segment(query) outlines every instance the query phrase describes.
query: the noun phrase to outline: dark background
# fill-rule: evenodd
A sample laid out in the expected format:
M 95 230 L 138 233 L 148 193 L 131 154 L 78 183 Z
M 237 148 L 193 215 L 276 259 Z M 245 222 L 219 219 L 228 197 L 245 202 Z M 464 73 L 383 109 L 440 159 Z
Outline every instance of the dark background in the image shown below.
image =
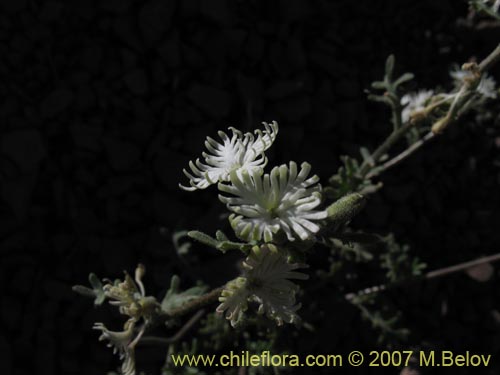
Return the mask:
M 281 132 L 269 155 L 271 165 L 307 160 L 324 181 L 339 168 L 339 155 L 358 155 L 359 146 L 375 147 L 390 130 L 387 108 L 368 102 L 363 90 L 382 76 L 385 57 L 394 52 L 399 72 L 414 71 L 419 87 L 449 86 L 448 71 L 453 62 L 463 63 L 473 56 L 484 57 L 499 42 L 500 27 L 466 22 L 467 3 L 455 0 L 327 1 L 322 0 L 242 1 L 178 1 L 86 0 L 72 1 L 0 0 L 0 179 L 1 189 L 0 212 L 0 374 L 102 374 L 116 366 L 116 360 L 91 328 L 94 321 L 103 321 L 112 329 L 119 328 L 119 320 L 106 309 L 94 309 L 91 302 L 70 292 L 73 284 L 85 284 L 89 272 L 114 279 L 140 262 L 147 266 L 146 286 L 150 294 L 161 295 L 174 272 L 184 272 L 184 285 L 192 285 L 198 278 L 215 287 L 235 274 L 234 258 L 201 248 L 200 260 L 186 267 L 174 252 L 170 235 L 176 230 L 196 228 L 211 233 L 228 225 L 218 216 L 225 211 L 214 190 L 194 193 L 181 192 L 177 183 L 186 181 L 181 169 L 201 153 L 204 138 L 232 125 L 249 132 L 263 121 L 278 120 Z M 355 222 L 355 227 L 383 234 L 393 232 L 433 269 L 498 251 L 499 189 L 498 148 L 500 144 L 497 111 L 491 116 L 469 116 L 421 152 L 383 177 L 386 187 L 371 199 L 365 211 Z M 498 277 L 481 285 L 462 274 L 431 283 L 420 284 L 393 296 L 412 332 L 407 346 L 468 350 L 494 355 L 491 370 L 471 370 L 475 373 L 499 373 L 500 337 L 493 310 L 500 310 Z M 298 341 L 291 349 L 304 353 L 334 353 L 342 350 L 375 347 L 369 327 L 354 311 L 332 312 L 322 317 L 307 317 L 321 328 L 317 334 L 303 333 L 303 347 Z M 378 283 L 368 275 L 361 275 L 366 286 Z

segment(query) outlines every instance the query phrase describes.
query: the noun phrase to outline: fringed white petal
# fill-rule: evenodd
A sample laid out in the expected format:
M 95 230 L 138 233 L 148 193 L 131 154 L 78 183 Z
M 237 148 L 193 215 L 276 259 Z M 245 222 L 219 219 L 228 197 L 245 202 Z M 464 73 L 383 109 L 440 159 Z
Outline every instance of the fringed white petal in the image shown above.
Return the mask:
M 255 130 L 255 134 L 249 133 L 244 134 L 240 131 L 232 127 L 229 128 L 231 135 L 229 135 L 225 132 L 219 130 L 218 135 L 222 142 L 219 142 L 208 136 L 204 144 L 208 152 L 202 152 L 203 162 L 198 159 L 194 163 L 190 160 L 189 165 L 191 172 L 184 170 L 184 174 L 189 178 L 189 186 L 178 184 L 181 188 L 187 191 L 191 191 L 199 189 L 204 189 L 218 182 L 225 182 L 229 181 L 231 172 L 242 170 L 251 171 L 260 170 L 268 163 L 264 153 L 272 144 L 276 138 L 278 131 L 278 124 L 274 122 L 271 124 L 264 123 L 265 130 Z
M 258 303 L 258 314 L 264 314 L 279 325 L 296 322 L 299 318 L 296 312 L 300 307 L 296 302 L 295 296 L 299 287 L 290 280 L 304 280 L 308 278 L 306 274 L 296 271 L 299 267 L 304 269 L 307 265 L 295 263 L 289 263 L 286 256 L 273 246 L 262 245 L 254 247 L 242 265 L 244 270 L 243 275 L 229 282 L 224 289 L 219 299 L 221 303 L 217 308 L 217 313 L 224 314 L 234 327 L 241 321 L 250 301 Z
M 412 113 L 417 112 L 424 109 L 428 101 L 435 93 L 431 90 L 421 90 L 417 92 L 408 93 L 401 98 L 401 105 L 404 107 L 402 111 L 402 119 L 403 123 L 409 122 Z
M 477 92 L 486 98 L 495 99 L 498 93 L 496 86 L 496 82 L 492 76 L 487 73 L 483 73 L 480 81 L 476 89 Z M 472 73 L 458 68 L 453 69 L 455 70 L 450 71 L 450 75 L 455 82 L 455 86 L 459 87 L 463 84 L 465 80 L 472 77 Z
M 260 170 L 249 171 L 241 170 L 230 174 L 231 185 L 219 184 L 219 190 L 231 196 L 219 195 L 219 199 L 235 214 L 230 216 L 230 222 L 237 235 L 241 238 L 248 241 L 252 240 L 270 242 L 275 234 L 281 229 L 290 241 L 297 239 L 306 240 L 319 231 L 320 227 L 310 220 L 321 220 L 327 217 L 326 211 L 315 211 L 314 209 L 320 205 L 321 201 L 320 187 L 316 184 L 319 180 L 317 176 L 307 178 L 312 166 L 303 162 L 299 171 L 295 162 L 289 164 L 273 168 L 269 174 L 265 174 Z

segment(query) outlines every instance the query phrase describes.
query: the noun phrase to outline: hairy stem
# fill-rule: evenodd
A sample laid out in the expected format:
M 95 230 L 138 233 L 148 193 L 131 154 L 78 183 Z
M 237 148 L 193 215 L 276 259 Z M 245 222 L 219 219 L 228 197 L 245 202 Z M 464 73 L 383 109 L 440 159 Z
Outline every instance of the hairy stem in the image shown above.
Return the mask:
M 463 271 L 478 265 L 500 261 L 500 253 L 498 253 L 493 255 L 479 258 L 471 261 L 460 263 L 456 265 L 446 267 L 429 272 L 422 276 L 411 278 L 390 284 L 383 284 L 370 287 L 358 292 L 350 293 L 345 296 L 346 300 L 351 300 L 358 296 L 367 295 L 402 286 L 412 282 L 432 279 Z
M 190 301 L 175 309 L 174 309 L 169 313 L 163 313 L 162 316 L 165 320 L 174 318 L 182 316 L 190 313 L 200 309 L 217 301 L 224 287 L 218 287 L 207 293 L 202 295 L 199 297 Z
M 479 65 L 478 67 L 480 72 L 482 73 L 487 71 L 491 69 L 494 65 L 500 61 L 500 43 Z
M 408 148 L 393 158 L 383 164 L 377 169 L 376 173 L 370 171 L 365 177 L 369 179 L 377 175 L 398 164 L 410 156 L 427 142 L 434 138 L 435 134 L 436 133 L 430 132 L 418 141 L 413 144 Z
M 376 165 L 380 159 L 400 138 L 406 134 L 406 132 L 414 125 L 410 122 L 407 122 L 398 129 L 394 130 L 378 148 L 373 152 L 372 157 Z M 364 161 L 360 169 L 360 173 L 361 177 L 365 177 L 368 173 L 374 166 L 369 164 L 370 163 Z
M 201 309 L 196 312 L 179 330 L 174 336 L 167 338 L 152 336 L 144 336 L 140 341 L 140 345 L 169 345 L 178 341 L 201 319 L 205 313 L 205 309 Z

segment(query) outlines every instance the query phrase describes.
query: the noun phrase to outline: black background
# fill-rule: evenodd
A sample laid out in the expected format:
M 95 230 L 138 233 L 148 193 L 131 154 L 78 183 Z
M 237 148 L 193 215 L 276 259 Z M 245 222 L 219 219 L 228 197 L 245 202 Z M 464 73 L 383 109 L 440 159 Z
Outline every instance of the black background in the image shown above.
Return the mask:
M 181 169 L 201 153 L 204 137 L 231 125 L 248 132 L 264 121 L 278 120 L 281 132 L 269 155 L 271 165 L 307 161 L 324 181 L 339 168 L 339 155 L 358 155 L 359 146 L 375 147 L 391 129 L 387 108 L 368 102 L 363 90 L 382 76 L 385 57 L 394 52 L 399 72 L 413 71 L 419 87 L 448 86 L 448 71 L 453 62 L 466 62 L 471 56 L 484 57 L 499 41 L 499 26 L 467 27 L 467 3 L 455 0 L 327 1 L 322 0 L 242 1 L 174 1 L 90 0 L 68 1 L 0 1 L 0 185 L 0 253 L 1 259 L 0 374 L 102 374 L 116 365 L 116 360 L 90 329 L 94 321 L 104 321 L 111 329 L 119 328 L 119 318 L 70 292 L 72 284 L 85 284 L 89 272 L 113 278 L 143 262 L 147 268 L 146 284 L 149 294 L 161 295 L 174 272 L 186 270 L 174 253 L 170 235 L 176 230 L 196 228 L 211 233 L 228 225 L 218 217 L 224 210 L 214 190 L 192 193 L 181 191 L 177 183 L 186 181 Z M 355 220 L 355 227 L 381 233 L 393 232 L 433 269 L 498 251 L 499 196 L 498 129 L 491 118 L 479 122 L 471 115 L 425 149 L 383 177 L 385 188 L 371 199 L 363 215 Z M 456 348 L 494 354 L 494 368 L 473 373 L 499 373 L 500 338 L 492 310 L 499 310 L 500 290 L 496 279 L 481 285 L 461 274 L 433 283 L 421 284 L 395 296 L 395 303 L 404 311 L 404 323 L 413 331 L 408 346 L 423 345 L 451 350 Z M 293 348 L 309 354 L 370 347 L 372 335 L 356 313 L 350 310 L 316 319 L 321 332 L 303 334 L 304 345 L 296 344 Z M 236 274 L 235 255 L 225 257 L 200 247 L 200 258 L 183 277 L 184 285 L 192 285 L 198 278 L 215 287 Z M 367 275 L 361 275 L 367 286 L 378 282 Z

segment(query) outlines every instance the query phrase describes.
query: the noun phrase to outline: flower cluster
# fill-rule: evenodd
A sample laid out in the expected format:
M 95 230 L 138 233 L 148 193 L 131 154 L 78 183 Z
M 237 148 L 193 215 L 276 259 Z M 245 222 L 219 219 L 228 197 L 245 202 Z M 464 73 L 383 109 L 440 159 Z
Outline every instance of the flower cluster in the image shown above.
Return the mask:
M 310 176 L 311 166 L 305 162 L 298 167 L 294 161 L 272 168 L 269 173 L 264 173 L 263 167 L 268 163 L 264 153 L 275 141 L 278 130 L 277 122 L 270 124 L 264 123 L 265 131 L 257 130 L 253 133 L 243 133 L 231 127 L 232 137 L 220 131 L 221 144 L 208 137 L 205 145 L 211 154 L 203 153 L 205 164 L 199 160 L 190 163 L 192 173 L 183 171 L 190 180 L 190 186 L 180 186 L 185 190 L 191 191 L 205 188 L 218 181 L 219 198 L 231 213 L 229 220 L 236 235 L 251 249 L 242 265 L 244 270 L 241 276 L 227 283 L 219 298 L 220 304 L 216 311 L 224 314 L 234 327 L 241 321 L 250 302 L 258 303 L 259 307 L 258 311 L 279 324 L 296 322 L 298 318 L 296 312 L 301 306 L 294 301 L 298 287 L 289 280 L 294 279 L 306 279 L 307 275 L 293 271 L 305 265 L 289 262 L 284 247 L 279 251 L 271 242 L 282 243 L 285 239 L 289 241 L 306 241 L 314 237 L 320 230 L 321 221 L 329 216 L 326 210 L 317 208 L 322 204 L 321 189 L 318 176 L 314 175 Z M 222 239 L 227 242 L 228 238 L 218 235 L 217 240 L 198 232 L 198 238 L 219 249 L 217 243 Z
M 456 67 L 450 71 L 450 75 L 454 82 L 455 90 L 449 94 L 435 94 L 433 90 L 421 90 L 417 92 L 412 92 L 408 93 L 401 98 L 401 105 L 403 106 L 402 115 L 402 122 L 408 122 L 414 113 L 424 110 L 426 106 L 430 104 L 431 99 L 436 95 L 445 98 L 451 99 L 455 98 L 460 89 L 466 81 L 474 79 L 474 73 Z M 476 87 L 476 91 L 479 95 L 479 99 L 494 99 L 498 96 L 498 91 L 496 87 L 496 82 L 493 77 L 492 77 L 485 72 L 481 77 L 479 82 Z
M 190 162 L 192 174 L 184 170 L 190 181 L 190 187 L 180 186 L 186 190 L 203 189 L 218 181 L 218 190 L 229 195 L 219 195 L 220 199 L 232 213 L 229 218 L 231 224 L 237 236 L 243 240 L 271 242 L 279 232 L 284 233 L 289 241 L 309 239 L 321 229 L 315 221 L 326 219 L 327 213 L 323 210 L 315 210 L 321 203 L 321 194 L 317 176 L 308 177 L 311 167 L 307 162 L 302 164 L 299 172 L 295 162 L 273 168 L 270 173 L 264 174 L 263 168 L 268 161 L 264 153 L 272 144 L 278 132 L 278 123 L 265 124 L 265 131 L 257 130 L 253 133 L 243 133 L 231 127 L 232 137 L 221 131 L 219 133 L 223 143 L 219 144 L 209 137 L 206 142 L 206 147 L 212 154 L 203 153 L 206 165 L 196 159 L 196 163 Z
M 134 280 L 126 271 L 124 281 L 119 280 L 114 283 L 109 282 L 103 286 L 104 293 L 106 298 L 110 299 L 110 304 L 119 307 L 119 312 L 130 317 L 125 323 L 123 331 L 109 331 L 103 323 L 95 323 L 93 328 L 102 332 L 99 341 L 108 340 L 108 347 L 112 347 L 115 354 L 117 353 L 122 361 L 121 372 L 124 375 L 135 375 L 135 347 L 144 333 L 146 326 L 159 307 L 155 298 L 146 296 L 145 290 L 142 280 L 145 273 L 145 269 L 143 265 L 139 264 L 135 271 Z M 136 325 L 143 318 L 144 324 L 136 330 Z
M 234 327 L 239 323 L 248 307 L 248 302 L 255 302 L 259 305 L 258 314 L 264 314 L 279 325 L 296 322 L 298 318 L 296 311 L 300 308 L 300 304 L 296 304 L 295 296 L 298 289 L 297 285 L 289 280 L 293 279 L 304 280 L 309 277 L 295 269 L 307 267 L 305 264 L 289 263 L 285 255 L 272 245 L 264 245 L 254 247 L 243 263 L 244 272 L 242 276 L 228 283 L 219 299 L 221 303 L 216 311 L 224 314 Z
M 158 307 L 158 305 L 155 298 L 146 296 L 144 286 L 141 280 L 145 272 L 144 266 L 140 264 L 136 269 L 135 274 L 135 282 L 126 271 L 124 281 L 118 281 L 114 283 L 108 282 L 103 288 L 106 297 L 111 300 L 109 303 L 114 306 L 118 306 L 120 313 L 130 316 L 133 319 L 137 321 L 142 317 L 147 321 Z

